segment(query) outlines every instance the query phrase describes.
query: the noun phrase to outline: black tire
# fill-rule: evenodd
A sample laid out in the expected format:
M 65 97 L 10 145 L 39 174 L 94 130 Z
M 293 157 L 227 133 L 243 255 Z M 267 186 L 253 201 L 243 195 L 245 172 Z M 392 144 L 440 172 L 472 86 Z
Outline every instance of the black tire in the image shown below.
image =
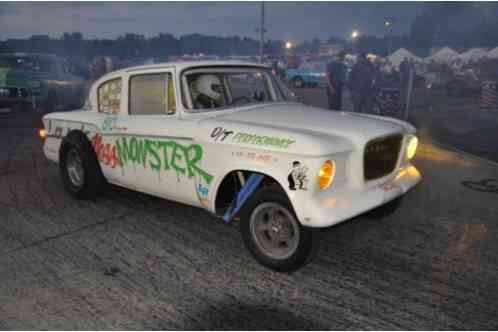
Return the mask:
M 78 199 L 90 200 L 94 200 L 104 192 L 107 183 L 103 175 L 98 161 L 90 142 L 83 132 L 75 130 L 70 132 L 63 140 L 61 146 L 59 156 L 59 170 L 65 189 L 72 195 Z M 67 165 L 69 156 L 75 156 L 79 156 L 83 172 L 82 181 L 80 185 L 75 184 L 68 171 Z
M 389 216 L 395 212 L 400 206 L 401 205 L 403 200 L 403 196 L 401 196 L 391 201 L 372 210 L 365 213 L 365 216 L 372 219 L 381 219 Z
M 55 91 L 52 90 L 48 92 L 47 99 L 45 104 L 45 108 L 44 112 L 47 113 L 56 112 L 57 110 L 58 100 Z
M 319 247 L 319 239 L 320 229 L 312 228 L 302 226 L 298 220 L 290 203 L 285 193 L 278 186 L 270 186 L 257 191 L 245 205 L 240 214 L 241 220 L 240 225 L 240 229 L 243 240 L 246 247 L 257 261 L 264 266 L 279 272 L 290 272 L 299 269 L 308 263 L 315 257 Z M 288 257 L 281 259 L 277 259 L 266 254 L 253 233 L 251 226 L 251 215 L 264 204 L 275 204 L 282 208 L 287 210 L 297 224 L 297 229 L 299 233 L 297 246 Z
M 299 77 L 294 77 L 291 81 L 291 83 L 292 87 L 297 89 L 302 88 L 306 87 L 305 86 L 304 80 L 301 77 L 297 76 Z

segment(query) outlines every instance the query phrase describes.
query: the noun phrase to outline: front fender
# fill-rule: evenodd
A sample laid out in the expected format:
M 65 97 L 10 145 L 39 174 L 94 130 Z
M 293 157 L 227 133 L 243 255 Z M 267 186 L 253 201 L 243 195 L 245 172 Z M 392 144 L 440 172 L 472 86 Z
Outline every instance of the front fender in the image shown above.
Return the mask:
M 303 223 L 307 215 L 307 207 L 305 202 L 314 197 L 319 191 L 316 182 L 316 176 L 321 165 L 325 159 L 329 159 L 332 156 L 322 157 L 309 157 L 292 154 L 277 154 L 278 161 L 274 162 L 263 162 L 240 160 L 235 160 L 225 167 L 219 168 L 215 174 L 214 180 L 210 187 L 208 196 L 209 202 L 205 208 L 214 213 L 216 212 L 216 199 L 222 182 L 227 175 L 231 172 L 240 170 L 260 173 L 271 178 L 277 182 L 286 194 L 296 214 L 298 220 Z M 298 161 L 304 166 L 308 167 L 307 176 L 307 188 L 302 190 L 290 189 L 289 176 L 292 170 L 292 165 L 294 161 Z

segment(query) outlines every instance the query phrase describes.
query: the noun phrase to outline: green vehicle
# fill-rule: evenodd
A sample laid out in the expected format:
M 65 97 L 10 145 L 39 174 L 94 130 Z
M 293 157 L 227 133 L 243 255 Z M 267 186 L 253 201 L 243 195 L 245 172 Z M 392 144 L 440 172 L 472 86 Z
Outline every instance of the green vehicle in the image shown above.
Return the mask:
M 29 86 L 30 82 L 29 78 L 25 73 L 0 66 L 0 113 L 9 113 L 15 111 L 22 111 L 31 109 L 32 105 L 32 101 L 31 90 Z
M 0 54 L 0 68 L 4 73 L 5 79 L 2 81 L 2 71 L 0 73 L 0 86 L 16 88 L 21 90 L 26 89 L 28 94 L 26 98 L 36 109 L 40 109 L 45 113 L 63 109 L 79 108 L 83 105 L 85 96 L 85 82 L 82 78 L 71 73 L 65 59 L 54 55 L 31 53 L 10 53 L 8 54 Z

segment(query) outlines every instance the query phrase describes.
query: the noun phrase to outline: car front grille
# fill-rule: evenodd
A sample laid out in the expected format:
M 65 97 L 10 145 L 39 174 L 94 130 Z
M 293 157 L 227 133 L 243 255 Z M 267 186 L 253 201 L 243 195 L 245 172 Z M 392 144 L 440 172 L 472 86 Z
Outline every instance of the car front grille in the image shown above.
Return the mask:
M 30 95 L 28 89 L 24 88 L 10 87 L 0 87 L 0 97 L 3 98 L 17 99 L 18 98 L 26 98 Z
M 372 140 L 365 145 L 364 158 L 364 177 L 366 181 L 377 179 L 387 175 L 394 171 L 398 160 L 398 158 L 402 143 L 403 135 L 393 135 L 386 137 Z

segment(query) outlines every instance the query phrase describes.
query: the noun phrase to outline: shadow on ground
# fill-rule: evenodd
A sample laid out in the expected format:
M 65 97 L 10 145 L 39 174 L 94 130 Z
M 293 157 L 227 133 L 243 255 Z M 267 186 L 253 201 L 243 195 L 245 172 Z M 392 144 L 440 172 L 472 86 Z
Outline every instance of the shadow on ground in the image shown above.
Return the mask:
M 185 326 L 187 330 L 287 330 L 325 330 L 334 329 L 334 327 L 322 325 L 305 317 L 298 316 L 292 312 L 283 308 L 270 305 L 260 304 L 248 304 L 237 302 L 228 302 L 206 307 L 203 311 L 192 313 L 199 321 L 191 325 Z M 300 306 L 297 301 L 294 306 Z

